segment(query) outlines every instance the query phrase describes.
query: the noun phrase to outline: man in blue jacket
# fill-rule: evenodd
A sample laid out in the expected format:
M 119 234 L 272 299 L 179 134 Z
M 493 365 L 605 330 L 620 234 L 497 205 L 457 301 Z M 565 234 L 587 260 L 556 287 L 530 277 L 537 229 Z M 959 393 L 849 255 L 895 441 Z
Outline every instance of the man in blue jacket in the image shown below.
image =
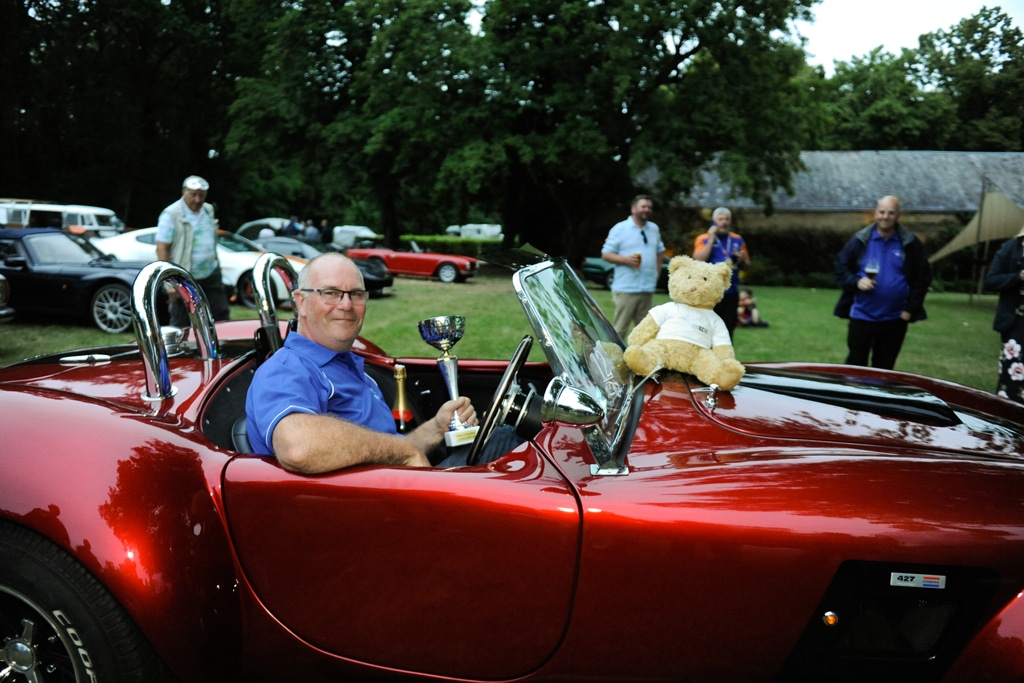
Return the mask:
M 843 290 L 834 312 L 836 316 L 849 319 L 847 342 L 849 352 L 846 360 L 848 364 L 893 369 L 904 340 L 909 323 L 926 319 L 924 299 L 931 281 L 931 272 L 921 241 L 898 222 L 901 205 L 896 197 L 889 195 L 878 200 L 874 222 L 860 231 L 842 248 L 835 261 L 836 281 Z

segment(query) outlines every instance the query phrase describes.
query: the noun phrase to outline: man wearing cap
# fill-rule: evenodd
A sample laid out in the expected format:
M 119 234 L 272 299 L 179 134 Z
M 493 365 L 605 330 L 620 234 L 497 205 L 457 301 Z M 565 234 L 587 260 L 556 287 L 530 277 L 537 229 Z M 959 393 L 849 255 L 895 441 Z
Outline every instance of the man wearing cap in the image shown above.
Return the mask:
M 164 209 L 158 220 L 156 236 L 156 254 L 158 259 L 175 263 L 190 273 L 206 296 L 215 320 L 230 320 L 230 310 L 216 250 L 218 225 L 213 206 L 204 202 L 210 185 L 204 178 L 192 174 L 183 181 L 181 198 Z M 185 327 L 190 325 L 187 311 L 179 298 L 172 297 L 170 305 L 170 323 L 178 327 Z

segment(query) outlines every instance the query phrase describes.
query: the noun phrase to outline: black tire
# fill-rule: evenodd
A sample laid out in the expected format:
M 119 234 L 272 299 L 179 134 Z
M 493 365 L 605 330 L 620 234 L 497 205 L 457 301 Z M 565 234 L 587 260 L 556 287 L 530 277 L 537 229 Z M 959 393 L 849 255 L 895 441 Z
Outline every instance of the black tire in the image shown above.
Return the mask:
M 90 305 L 90 312 L 92 319 L 98 328 L 107 333 L 122 333 L 128 331 L 132 326 L 131 305 L 131 292 L 127 285 L 119 283 L 109 283 L 101 286 L 93 295 Z
M 250 271 L 244 273 L 239 277 L 236 288 L 236 298 L 239 303 L 250 309 L 256 309 L 256 303 L 253 282 L 253 273 Z
M 604 278 L 604 285 L 605 289 L 611 290 L 614 282 L 614 268 L 611 268 L 606 271 Z
M 4 681 L 40 681 L 64 683 L 89 681 L 128 682 L 173 681 L 172 677 L 128 615 L 94 577 L 59 547 L 32 531 L 7 523 L 0 523 L 0 552 L 4 558 L 0 566 L 0 635 L 6 645 L 0 651 L 0 665 L 11 668 Z
M 442 263 L 438 268 L 436 272 L 439 279 L 445 283 L 451 283 L 456 282 L 459 278 L 459 272 L 455 265 L 448 263 Z

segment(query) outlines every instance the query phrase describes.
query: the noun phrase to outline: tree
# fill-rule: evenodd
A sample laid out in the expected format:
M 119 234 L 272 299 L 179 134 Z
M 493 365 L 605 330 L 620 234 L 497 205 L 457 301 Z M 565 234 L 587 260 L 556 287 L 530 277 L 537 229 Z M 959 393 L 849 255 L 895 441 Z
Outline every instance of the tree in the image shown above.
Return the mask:
M 835 75 L 821 83 L 820 96 L 825 119 L 821 134 L 814 139 L 813 147 L 824 149 L 905 149 L 1019 151 L 1024 140 L 1024 40 L 1021 33 L 999 9 L 981 9 L 976 16 L 966 18 L 949 30 L 920 35 L 917 49 L 906 49 L 897 57 L 876 48 L 866 56 L 836 65 Z
M 945 149 L 955 126 L 955 108 L 947 92 L 939 90 L 922 90 L 909 76 L 917 65 L 917 54 L 912 50 L 904 50 L 899 57 L 883 52 L 879 46 L 862 58 L 853 58 L 849 63 L 837 62 L 834 76 L 823 84 L 822 93 L 827 124 L 818 144 L 822 149 L 841 150 L 884 149 Z
M 260 75 L 240 81 L 227 148 L 254 188 L 278 187 L 283 194 L 306 192 L 328 205 L 376 205 L 382 228 L 392 241 L 405 225 L 434 230 L 477 207 L 498 207 L 509 239 L 516 234 L 552 252 L 574 254 L 592 240 L 600 212 L 627 202 L 640 172 L 658 168 L 650 187 L 668 198 L 691 185 L 702 167 L 715 164 L 740 190 L 767 198 L 776 187 L 785 185 L 798 165 L 801 129 L 791 124 L 806 101 L 794 76 L 803 68 L 799 51 L 780 36 L 788 20 L 807 10 L 812 0 L 739 0 L 711 5 L 678 2 L 616 3 L 492 0 L 486 6 L 480 35 L 471 34 L 464 22 L 470 4 L 443 0 L 373 2 L 358 0 L 346 3 L 316 2 L 283 6 L 268 33 Z M 286 151 L 278 161 L 265 150 Z M 254 0 L 237 0 L 236 10 Z
M 367 205 L 391 244 L 409 227 L 434 231 L 445 224 L 436 207 L 445 203 L 438 179 L 448 151 L 470 133 L 459 122 L 473 104 L 466 102 L 469 61 L 473 56 L 472 37 L 463 21 L 469 3 L 443 0 L 376 2 L 360 0 L 341 3 L 322 2 L 284 7 L 269 29 L 261 74 L 239 82 L 239 98 L 233 106 L 228 149 L 244 171 L 255 202 L 268 192 L 333 213 L 369 223 Z M 353 207 L 364 212 L 353 216 Z
M 770 191 L 788 184 L 793 171 L 799 168 L 800 128 L 792 125 L 804 100 L 794 80 L 802 65 L 799 52 L 781 36 L 788 20 L 805 13 L 811 2 L 789 1 L 702 3 L 659 1 L 640 4 L 622 2 L 490 0 L 482 25 L 491 63 L 489 137 L 507 163 L 492 183 L 504 185 L 503 219 L 507 234 L 516 233 L 546 250 L 575 257 L 608 228 L 597 220 L 611 207 L 627 205 L 639 177 L 646 176 L 648 189 L 669 200 L 690 187 L 704 168 L 716 167 L 738 190 L 770 203 Z
M 127 4 L 113 0 L 83 0 L 70 4 L 25 0 L 12 18 L 18 28 L 14 54 L 4 47 L 4 71 L 17 87 L 4 88 L 10 103 L 2 119 L 5 136 L 10 136 L 17 154 L 8 157 L 0 174 L 5 188 L 13 193 L 62 201 L 109 205 L 136 225 L 155 222 L 158 210 L 176 195 L 182 178 L 194 171 L 216 176 L 219 166 L 211 151 L 216 150 L 235 69 L 230 41 L 231 26 L 222 19 L 219 0 L 141 0 Z
M 1013 26 L 1010 18 L 997 8 L 982 8 L 976 15 L 966 18 L 948 31 L 939 31 L 921 36 L 918 43 L 921 65 L 916 74 L 921 87 L 942 91 L 950 98 L 956 111 L 955 118 L 945 149 L 989 151 L 1021 151 L 1024 140 L 1024 39 L 1020 29 Z

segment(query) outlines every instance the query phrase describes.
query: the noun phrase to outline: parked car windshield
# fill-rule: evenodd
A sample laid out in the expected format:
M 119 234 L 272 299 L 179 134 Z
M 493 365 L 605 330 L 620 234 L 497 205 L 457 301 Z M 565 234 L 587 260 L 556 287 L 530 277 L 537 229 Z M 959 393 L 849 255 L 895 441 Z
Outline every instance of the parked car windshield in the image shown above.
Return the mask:
M 218 244 L 228 250 L 234 252 L 260 252 L 264 251 L 260 245 L 236 234 L 221 231 L 218 235 Z
M 27 249 L 36 263 L 41 264 L 86 264 L 98 258 L 104 257 L 103 253 L 86 240 L 74 235 L 61 232 L 52 232 L 25 236 L 24 241 Z
M 601 428 L 607 440 L 613 442 L 630 397 L 632 373 L 622 360 L 623 344 L 610 323 L 577 276 L 564 262 L 547 261 L 519 270 L 513 278 L 514 286 L 554 373 L 598 401 L 606 413 Z
M 307 259 L 311 259 L 320 254 L 328 251 L 325 246 L 286 237 L 270 237 L 261 239 L 255 242 L 262 250 L 285 255 L 292 255 Z

